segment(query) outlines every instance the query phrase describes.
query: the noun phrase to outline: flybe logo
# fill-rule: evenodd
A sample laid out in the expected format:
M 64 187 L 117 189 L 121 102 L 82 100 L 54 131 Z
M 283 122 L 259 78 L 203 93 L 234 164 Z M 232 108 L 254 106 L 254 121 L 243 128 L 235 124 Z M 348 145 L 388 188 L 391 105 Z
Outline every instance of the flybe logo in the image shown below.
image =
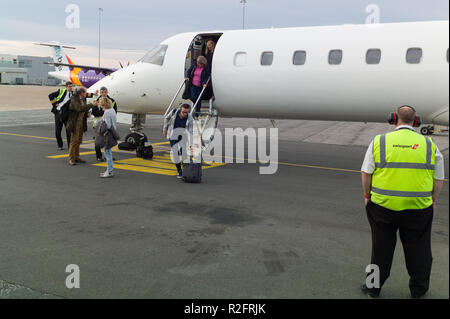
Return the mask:
M 414 150 L 418 149 L 419 148 L 419 144 L 411 145 L 404 145 L 396 144 L 398 145 L 393 145 L 394 148 L 399 148 L 406 149 L 410 148 Z

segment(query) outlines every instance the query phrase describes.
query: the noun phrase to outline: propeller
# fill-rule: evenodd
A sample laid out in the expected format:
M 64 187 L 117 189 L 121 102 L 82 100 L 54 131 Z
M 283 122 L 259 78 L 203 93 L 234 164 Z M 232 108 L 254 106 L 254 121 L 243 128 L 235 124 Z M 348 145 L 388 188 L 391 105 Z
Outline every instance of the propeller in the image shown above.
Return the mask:
M 124 68 L 123 64 L 119 61 L 119 64 L 122 69 Z M 128 67 L 130 64 L 130 62 L 128 62 L 127 65 Z

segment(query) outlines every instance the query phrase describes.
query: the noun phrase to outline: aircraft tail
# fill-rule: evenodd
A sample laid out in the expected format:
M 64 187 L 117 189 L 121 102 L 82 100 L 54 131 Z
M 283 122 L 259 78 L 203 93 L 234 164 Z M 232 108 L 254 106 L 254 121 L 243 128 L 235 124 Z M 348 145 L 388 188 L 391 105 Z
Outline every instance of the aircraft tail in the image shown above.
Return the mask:
M 74 47 L 63 45 L 62 46 L 59 42 L 53 41 L 49 43 L 34 43 L 37 45 L 51 47 L 53 51 L 53 59 L 55 63 L 70 64 L 75 64 L 64 51 L 65 48 L 72 49 L 76 49 Z M 70 71 L 69 67 L 65 66 L 56 66 L 56 71 L 51 73 L 51 75 L 61 79 L 65 79 L 70 80 Z

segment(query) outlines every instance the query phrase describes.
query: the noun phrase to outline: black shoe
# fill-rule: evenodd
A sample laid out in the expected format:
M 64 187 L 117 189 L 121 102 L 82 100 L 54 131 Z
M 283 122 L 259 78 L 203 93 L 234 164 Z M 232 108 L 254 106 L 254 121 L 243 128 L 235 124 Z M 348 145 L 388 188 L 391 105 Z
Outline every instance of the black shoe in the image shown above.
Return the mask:
M 97 161 L 100 162 L 105 162 L 105 159 L 103 158 L 97 158 Z
M 372 291 L 366 285 L 366 283 L 362 283 L 364 284 L 361 284 L 360 288 L 363 293 L 370 298 L 375 299 L 379 297 L 379 293 L 376 293 Z

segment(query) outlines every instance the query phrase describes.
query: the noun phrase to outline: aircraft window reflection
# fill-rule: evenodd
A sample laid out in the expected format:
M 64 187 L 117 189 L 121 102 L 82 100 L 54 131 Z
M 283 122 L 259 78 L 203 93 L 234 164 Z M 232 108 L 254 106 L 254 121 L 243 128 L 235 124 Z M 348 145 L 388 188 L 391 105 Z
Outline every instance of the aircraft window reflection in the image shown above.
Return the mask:
M 407 63 L 412 64 L 417 64 L 421 63 L 423 54 L 423 52 L 421 48 L 412 48 L 408 49 L 406 57 Z
M 381 60 L 381 50 L 379 49 L 371 49 L 367 51 L 366 58 L 366 63 L 372 65 L 379 64 Z
M 329 64 L 332 65 L 339 65 L 342 63 L 343 57 L 343 51 L 341 50 L 331 50 L 329 54 Z
M 261 57 L 261 65 L 266 66 L 268 66 L 272 65 L 273 61 L 274 53 L 272 52 L 263 52 L 262 56 Z
M 139 60 L 141 62 L 159 65 L 161 66 L 163 65 L 168 46 L 166 45 L 159 45 L 154 48 L 144 55 L 144 57 Z
M 306 51 L 296 51 L 294 54 L 293 60 L 293 64 L 296 65 L 304 65 L 306 62 Z
M 237 67 L 242 67 L 246 65 L 247 61 L 247 53 L 245 52 L 237 52 L 234 59 L 234 65 Z

